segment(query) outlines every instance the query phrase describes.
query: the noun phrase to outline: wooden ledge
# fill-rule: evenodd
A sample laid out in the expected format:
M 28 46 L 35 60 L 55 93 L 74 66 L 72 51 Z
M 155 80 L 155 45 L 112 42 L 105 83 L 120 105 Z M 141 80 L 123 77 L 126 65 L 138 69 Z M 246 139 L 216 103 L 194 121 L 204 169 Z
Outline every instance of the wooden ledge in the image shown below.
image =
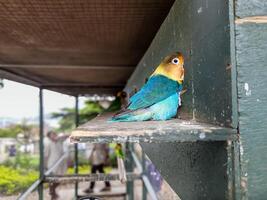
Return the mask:
M 208 141 L 219 141 L 232 140 L 236 138 L 236 130 L 234 129 L 217 126 L 212 125 L 208 124 L 191 121 L 176 119 L 165 121 L 156 121 L 134 122 L 108 122 L 108 121 L 112 115 L 108 114 L 97 117 L 93 120 L 80 126 L 75 130 L 72 133 L 70 137 L 71 141 L 79 143 L 81 142 L 102 143 L 106 143 L 117 142 L 121 143 L 128 142 L 179 142 Z
M 119 181 L 120 179 L 119 174 L 105 174 L 102 173 L 98 174 L 90 174 L 84 175 L 80 174 L 76 175 L 75 174 L 67 175 L 53 175 L 45 176 L 44 182 L 53 182 L 68 183 L 72 183 L 77 181 L 81 182 L 100 181 Z M 140 174 L 132 173 L 127 173 L 126 176 L 128 178 L 126 179 L 131 181 L 136 180 L 141 178 L 141 176 Z

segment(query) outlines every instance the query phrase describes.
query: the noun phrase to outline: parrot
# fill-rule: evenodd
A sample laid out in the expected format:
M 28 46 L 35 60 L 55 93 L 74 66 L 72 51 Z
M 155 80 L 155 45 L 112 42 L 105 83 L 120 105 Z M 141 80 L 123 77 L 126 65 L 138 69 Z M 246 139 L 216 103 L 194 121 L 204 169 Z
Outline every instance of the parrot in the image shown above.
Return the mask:
M 181 102 L 180 97 L 181 90 L 182 91 L 185 71 L 184 68 L 184 56 L 179 52 L 175 52 L 165 57 L 149 78 L 143 87 L 135 94 L 129 99 L 129 104 L 123 109 L 117 113 L 111 118 L 110 122 L 121 122 L 142 121 L 153 120 L 157 121 L 164 120 L 168 120 L 176 116 L 178 108 Z
M 125 156 L 124 153 L 122 149 L 122 145 L 119 143 L 117 143 L 115 147 L 115 153 L 118 158 L 122 158 L 122 160 Z

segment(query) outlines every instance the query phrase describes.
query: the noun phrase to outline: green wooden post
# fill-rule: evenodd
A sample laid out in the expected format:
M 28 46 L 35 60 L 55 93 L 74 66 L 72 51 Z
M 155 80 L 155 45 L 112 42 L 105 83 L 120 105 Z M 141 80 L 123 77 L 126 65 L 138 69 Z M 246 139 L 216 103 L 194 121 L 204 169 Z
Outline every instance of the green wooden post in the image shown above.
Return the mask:
M 181 110 L 179 110 L 179 116 L 183 119 L 195 120 L 232 128 L 237 132 L 237 125 L 236 121 L 237 111 L 236 107 L 237 95 L 235 94 L 236 82 L 235 66 L 233 62 L 234 58 L 231 48 L 231 36 L 233 27 L 230 20 L 230 14 L 234 9 L 229 9 L 230 5 L 229 1 L 219 0 L 201 0 L 197 1 L 177 0 L 174 4 L 147 51 L 140 61 L 135 71 L 130 78 L 125 89 L 129 95 L 136 89 L 140 89 L 146 80 L 164 57 L 172 52 L 181 51 L 185 57 L 185 78 L 184 87 L 188 90 L 182 97 L 183 105 Z M 214 141 L 202 142 L 190 142 L 186 141 L 178 143 L 143 143 L 141 144 L 146 153 L 166 180 L 182 199 L 224 199 L 229 198 L 228 179 L 235 180 L 228 176 L 229 169 L 232 169 L 232 157 L 230 158 L 228 143 L 226 140 L 219 142 Z
M 79 96 L 75 97 L 75 124 L 77 128 L 79 125 L 79 97 L 77 97 Z M 79 172 L 78 167 L 78 144 L 76 143 L 74 147 L 75 149 L 75 161 L 74 166 L 76 176 Z M 78 196 L 78 182 L 75 182 L 75 198 L 79 197 Z
M 267 136 L 266 132 L 267 126 L 267 95 L 267 70 L 266 66 L 267 60 L 267 4 L 266 0 L 261 1 L 255 0 L 245 1 L 247 0 L 237 0 L 235 3 L 235 15 L 236 51 L 237 73 L 238 95 L 239 121 L 240 144 L 241 172 L 240 183 L 241 181 L 241 194 L 242 199 L 266 199 L 267 189 Z M 254 20 L 256 15 L 259 20 Z
M 133 159 L 131 153 L 132 147 L 132 143 L 131 145 L 128 141 L 126 144 L 126 151 L 125 164 L 126 172 L 132 172 L 133 170 Z M 126 184 L 126 189 L 128 197 L 128 200 L 134 200 L 134 182 L 132 181 L 127 181 Z
M 142 159 L 141 157 L 142 161 L 142 171 L 143 169 L 142 173 L 145 174 L 146 172 L 146 166 L 145 163 L 146 165 L 145 161 L 146 161 L 145 157 L 145 153 L 142 148 Z M 142 182 L 142 200 L 146 200 L 147 198 L 147 192 L 144 182 Z
M 44 145 L 43 143 L 44 129 L 43 108 L 43 90 L 44 89 L 40 88 L 39 93 L 39 157 L 39 179 L 41 180 L 45 179 L 44 178 Z M 39 200 L 43 200 L 43 181 L 41 181 L 41 182 L 38 187 Z

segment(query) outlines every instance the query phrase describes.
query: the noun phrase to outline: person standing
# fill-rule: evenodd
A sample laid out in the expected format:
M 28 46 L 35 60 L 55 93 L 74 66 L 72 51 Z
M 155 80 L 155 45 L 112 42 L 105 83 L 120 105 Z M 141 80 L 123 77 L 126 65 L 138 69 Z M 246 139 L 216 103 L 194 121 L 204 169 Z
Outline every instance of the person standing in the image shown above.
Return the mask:
M 14 144 L 12 144 L 9 149 L 9 157 L 15 157 L 16 155 L 16 148 Z
M 68 136 L 67 135 L 61 136 L 57 136 L 57 134 L 53 131 L 48 131 L 47 136 L 44 141 L 44 156 L 45 166 L 46 170 L 50 169 L 61 157 L 64 153 L 63 143 Z M 58 175 L 62 175 L 66 172 L 67 168 L 67 164 L 65 159 L 51 172 L 51 174 Z M 50 183 L 49 186 L 49 193 L 51 196 L 51 200 L 55 200 L 59 197 L 57 193 L 56 192 L 56 188 L 58 187 L 59 183 Z
M 109 149 L 107 144 L 94 144 L 89 160 L 90 160 L 92 165 L 91 172 L 93 174 L 94 174 L 98 171 L 100 173 L 104 173 L 104 167 L 107 162 L 109 158 Z M 86 193 L 92 193 L 95 185 L 95 183 L 93 180 L 90 184 L 89 188 L 83 191 Z M 105 187 L 100 191 L 109 191 L 111 190 L 111 186 L 109 181 L 105 181 Z

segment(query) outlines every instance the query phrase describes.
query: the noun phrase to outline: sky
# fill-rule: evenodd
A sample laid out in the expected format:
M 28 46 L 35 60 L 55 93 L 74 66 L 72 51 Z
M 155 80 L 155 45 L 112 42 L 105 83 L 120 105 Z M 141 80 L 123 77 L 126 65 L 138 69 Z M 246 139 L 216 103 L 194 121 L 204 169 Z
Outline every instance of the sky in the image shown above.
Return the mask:
M 4 88 L 0 89 L 0 118 L 12 118 L 16 119 L 31 118 L 38 117 L 39 113 L 39 89 L 35 87 L 30 86 L 18 83 L 12 81 L 4 80 Z M 60 110 L 60 108 L 67 107 L 74 107 L 75 103 L 74 97 L 73 97 L 55 92 L 44 90 L 44 111 L 45 115 L 50 113 L 55 112 Z M 80 102 L 80 108 L 83 103 L 83 98 Z

